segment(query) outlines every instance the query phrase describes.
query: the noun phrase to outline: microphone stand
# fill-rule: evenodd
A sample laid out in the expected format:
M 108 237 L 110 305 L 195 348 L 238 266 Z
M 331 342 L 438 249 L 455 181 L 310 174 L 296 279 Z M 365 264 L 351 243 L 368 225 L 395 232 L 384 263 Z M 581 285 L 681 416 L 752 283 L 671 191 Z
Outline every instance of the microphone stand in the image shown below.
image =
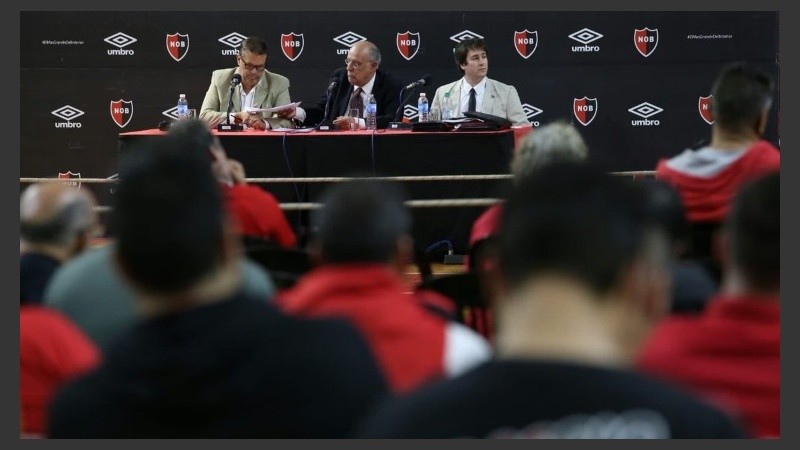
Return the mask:
M 317 125 L 316 129 L 320 131 L 342 131 L 339 127 L 333 124 L 333 120 L 327 120 L 328 115 L 330 111 L 330 105 L 333 94 L 331 89 L 326 91 L 326 100 L 324 113 L 322 121 Z M 338 96 L 342 84 L 341 80 L 338 80 L 336 88 L 336 95 Z
M 394 117 L 394 121 L 389 124 L 389 129 L 412 129 L 412 124 L 403 122 L 400 118 L 402 110 L 404 109 L 405 103 L 409 100 L 411 96 L 416 90 L 417 85 L 408 90 L 407 94 L 402 100 L 399 105 Z M 401 91 L 401 95 L 406 90 L 405 86 Z
M 230 118 L 233 107 L 233 95 L 236 85 L 235 83 L 230 86 L 229 94 L 226 117 L 225 123 L 222 123 L 217 126 L 217 131 L 243 131 L 244 129 L 243 124 L 230 123 Z

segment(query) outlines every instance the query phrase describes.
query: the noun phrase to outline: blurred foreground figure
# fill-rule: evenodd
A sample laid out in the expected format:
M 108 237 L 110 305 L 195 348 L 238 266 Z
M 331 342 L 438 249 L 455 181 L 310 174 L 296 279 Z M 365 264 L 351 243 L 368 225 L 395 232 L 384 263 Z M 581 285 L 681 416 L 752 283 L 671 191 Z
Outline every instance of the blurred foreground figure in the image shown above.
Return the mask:
M 383 407 L 364 427 L 361 437 L 406 438 L 742 438 L 741 430 L 723 413 L 675 389 L 631 371 L 635 351 L 651 324 L 667 310 L 669 249 L 662 229 L 653 226 L 644 210 L 644 193 L 636 186 L 576 164 L 554 164 L 518 184 L 504 207 L 499 246 L 504 295 L 497 300 L 496 358 L 455 379 L 439 383 Z
M 208 166 L 208 154 L 185 151 L 173 137 L 166 137 L 153 148 L 143 148 L 122 165 L 114 210 L 118 242 L 114 249 L 114 263 L 124 279 L 132 286 L 142 320 L 105 352 L 101 367 L 59 391 L 51 409 L 49 436 L 57 438 L 119 438 L 124 437 L 247 438 L 347 437 L 356 423 L 385 391 L 385 384 L 363 340 L 345 323 L 287 318 L 262 299 L 249 296 L 241 290 L 240 242 L 225 214 L 219 185 Z

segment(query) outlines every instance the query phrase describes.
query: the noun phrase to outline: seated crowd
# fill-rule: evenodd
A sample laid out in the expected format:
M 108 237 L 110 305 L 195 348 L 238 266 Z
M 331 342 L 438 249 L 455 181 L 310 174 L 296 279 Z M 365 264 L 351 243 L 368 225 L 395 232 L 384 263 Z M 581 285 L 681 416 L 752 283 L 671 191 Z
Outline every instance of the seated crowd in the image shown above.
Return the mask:
M 537 128 L 520 142 L 512 162 L 513 181 L 505 201 L 488 209 L 473 225 L 465 271 L 476 276 L 483 306 L 492 313 L 493 334 L 475 332 L 458 313 L 461 306 L 457 293 L 410 289 L 402 277 L 414 254 L 411 217 L 402 186 L 384 181 L 357 180 L 329 185 L 320 208 L 312 212 L 309 242 L 303 249 L 273 195 L 247 183 L 243 166 L 230 158 L 204 121 L 189 119 L 176 123 L 163 139 L 145 144 L 120 164 L 120 179 L 111 214 L 111 242 L 92 249 L 89 242 L 101 232 L 93 196 L 58 183 L 32 184 L 20 197 L 20 386 L 21 436 L 55 438 L 467 438 L 780 438 L 780 152 L 761 138 L 772 95 L 772 82 L 757 70 L 736 63 L 722 69 L 713 89 L 714 122 L 710 145 L 658 162 L 655 180 L 636 181 L 598 172 L 579 130 L 560 121 Z M 297 251 L 308 264 L 290 284 L 275 283 L 271 268 L 249 258 L 255 248 Z

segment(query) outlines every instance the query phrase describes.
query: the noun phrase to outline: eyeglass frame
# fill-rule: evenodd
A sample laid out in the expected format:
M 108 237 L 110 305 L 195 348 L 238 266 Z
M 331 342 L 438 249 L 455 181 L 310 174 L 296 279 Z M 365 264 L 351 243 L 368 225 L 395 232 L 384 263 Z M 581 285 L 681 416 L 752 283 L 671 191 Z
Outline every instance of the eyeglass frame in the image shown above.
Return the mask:
M 239 59 L 239 62 L 243 64 L 245 70 L 251 71 L 255 71 L 261 73 L 265 71 L 266 67 L 265 65 L 260 66 L 256 66 L 249 63 L 240 55 L 237 55 Z
M 352 65 L 354 69 L 355 70 L 359 70 L 359 69 L 367 64 L 377 62 L 371 60 L 366 63 L 362 63 L 359 61 L 354 60 L 350 60 L 349 58 L 344 59 L 345 67 Z

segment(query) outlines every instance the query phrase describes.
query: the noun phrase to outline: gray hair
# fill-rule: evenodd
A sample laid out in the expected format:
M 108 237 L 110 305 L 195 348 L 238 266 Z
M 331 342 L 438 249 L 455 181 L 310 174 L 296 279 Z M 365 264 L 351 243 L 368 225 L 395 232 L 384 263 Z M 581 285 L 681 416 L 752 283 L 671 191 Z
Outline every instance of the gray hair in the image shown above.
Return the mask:
M 93 209 L 93 200 L 84 193 L 75 191 L 62 193 L 56 205 L 56 210 L 46 216 L 36 215 L 32 216 L 26 212 L 32 208 L 32 203 L 39 201 L 35 198 L 42 185 L 36 184 L 28 187 L 22 196 L 20 208 L 20 238 L 26 242 L 37 244 L 47 244 L 61 247 L 70 245 L 76 236 L 91 229 L 96 224 Z
M 538 128 L 525 137 L 520 143 L 511 164 L 511 169 L 515 182 L 536 172 L 546 165 L 557 162 L 584 162 L 588 156 L 588 148 L 578 130 L 572 125 L 565 122 L 559 121 Z

